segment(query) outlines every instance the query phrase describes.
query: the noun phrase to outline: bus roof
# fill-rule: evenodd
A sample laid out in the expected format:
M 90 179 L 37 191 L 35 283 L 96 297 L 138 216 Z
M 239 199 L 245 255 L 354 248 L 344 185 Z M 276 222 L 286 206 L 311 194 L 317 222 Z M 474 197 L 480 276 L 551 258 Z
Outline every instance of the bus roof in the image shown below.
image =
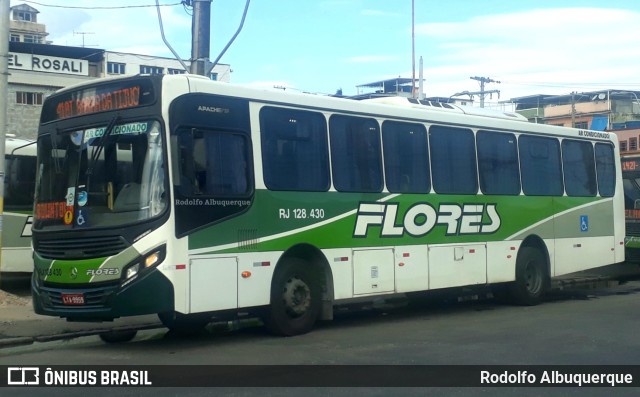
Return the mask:
M 13 155 L 36 156 L 36 147 L 35 142 L 37 141 L 32 140 L 13 137 L 7 136 L 5 142 L 5 155 Z

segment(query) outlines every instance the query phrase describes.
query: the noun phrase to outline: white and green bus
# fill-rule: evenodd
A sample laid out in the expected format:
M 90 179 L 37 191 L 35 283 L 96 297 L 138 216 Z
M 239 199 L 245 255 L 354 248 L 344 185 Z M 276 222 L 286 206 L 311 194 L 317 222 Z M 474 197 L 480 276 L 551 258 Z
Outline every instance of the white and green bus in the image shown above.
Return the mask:
M 630 155 L 623 155 L 621 159 L 623 184 L 625 203 L 626 236 L 625 243 L 625 260 L 630 263 L 640 264 L 640 154 L 632 154 Z
M 38 156 L 33 238 L 35 269 L 32 287 L 35 312 L 76 321 L 110 320 L 118 317 L 156 313 L 169 328 L 202 325 L 211 320 L 256 314 L 276 334 L 295 335 L 310 331 L 318 319 L 331 319 L 335 305 L 457 287 L 496 285 L 521 304 L 537 304 L 554 277 L 624 261 L 624 209 L 619 154 L 614 134 L 528 123 L 519 115 L 399 98 L 366 101 L 263 90 L 216 82 L 195 75 L 119 77 L 67 88 L 45 99 L 38 136 Z
M 2 225 L 2 250 L 0 260 L 0 280 L 31 274 L 33 268 L 33 264 L 31 244 L 31 230 L 36 168 L 36 152 L 35 141 L 22 139 L 14 137 L 5 137 L 5 167 L 4 190 L 3 202 Z

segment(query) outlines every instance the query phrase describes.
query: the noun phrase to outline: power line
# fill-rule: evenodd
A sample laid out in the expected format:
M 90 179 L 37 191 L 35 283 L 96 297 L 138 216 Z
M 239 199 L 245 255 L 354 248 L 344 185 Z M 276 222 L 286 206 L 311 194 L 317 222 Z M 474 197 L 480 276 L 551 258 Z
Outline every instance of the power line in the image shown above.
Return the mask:
M 601 86 L 605 87 L 622 86 L 620 87 L 636 86 L 640 86 L 640 82 L 615 82 L 617 83 L 609 82 L 578 82 L 566 83 L 544 82 L 531 82 L 515 81 L 501 80 L 505 84 L 538 87 L 546 87 L 569 88 L 585 86 L 597 87 Z
M 49 4 L 28 0 L 23 0 L 24 2 L 46 7 L 60 8 L 69 9 L 96 9 L 94 10 L 103 9 L 116 9 L 139 8 L 143 8 L 156 7 L 156 4 L 142 5 L 114 6 L 69 6 L 53 4 Z M 172 6 L 183 5 L 184 3 L 182 0 L 181 2 L 175 3 L 159 4 L 159 6 Z

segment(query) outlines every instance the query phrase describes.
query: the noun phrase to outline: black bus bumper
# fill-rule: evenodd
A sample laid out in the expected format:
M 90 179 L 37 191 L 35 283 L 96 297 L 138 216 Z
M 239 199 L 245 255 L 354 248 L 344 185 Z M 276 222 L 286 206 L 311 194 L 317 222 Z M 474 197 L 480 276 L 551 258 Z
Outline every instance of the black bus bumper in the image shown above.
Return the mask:
M 34 271 L 31 281 L 32 299 L 35 313 L 43 315 L 62 317 L 70 321 L 109 321 L 121 317 L 170 312 L 174 310 L 174 290 L 171 282 L 159 270 L 155 269 L 124 286 L 118 283 L 93 287 L 85 284 L 82 288 L 75 287 L 71 288 L 58 285 L 54 286 L 44 286 Z M 62 302 L 62 294 L 83 294 L 84 304 L 67 305 Z

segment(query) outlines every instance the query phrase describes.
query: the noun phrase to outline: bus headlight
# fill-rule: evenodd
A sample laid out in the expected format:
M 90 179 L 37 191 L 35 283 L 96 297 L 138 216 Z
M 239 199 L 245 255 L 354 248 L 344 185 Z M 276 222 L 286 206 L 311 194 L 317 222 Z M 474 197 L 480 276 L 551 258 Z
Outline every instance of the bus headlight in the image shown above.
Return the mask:
M 164 244 L 159 247 L 155 248 L 144 255 L 138 260 L 130 264 L 124 271 L 124 282 L 131 280 L 139 274 L 160 264 L 164 259 L 166 255 L 166 245 Z

